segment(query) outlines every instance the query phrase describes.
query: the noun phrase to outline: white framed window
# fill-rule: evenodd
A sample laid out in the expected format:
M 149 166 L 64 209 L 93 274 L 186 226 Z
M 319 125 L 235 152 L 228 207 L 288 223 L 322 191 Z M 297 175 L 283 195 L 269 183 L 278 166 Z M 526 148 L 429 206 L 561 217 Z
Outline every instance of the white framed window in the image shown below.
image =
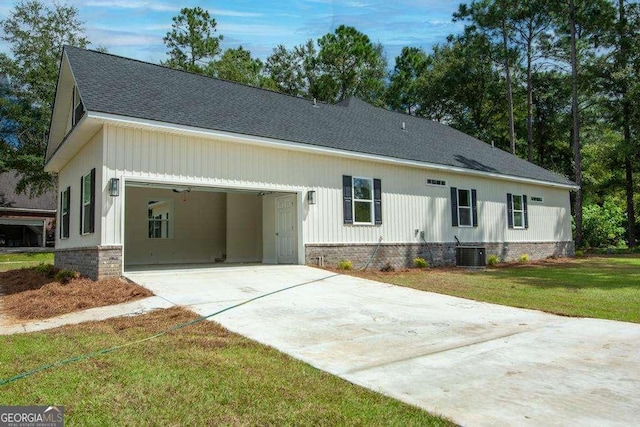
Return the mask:
M 458 210 L 458 227 L 473 227 L 473 222 L 472 199 L 471 190 L 467 189 L 457 189 L 457 193 L 458 203 L 457 202 Z
M 71 111 L 72 122 L 72 126 L 75 126 L 80 120 L 84 114 L 84 107 L 81 100 L 77 86 L 75 86 L 73 92 L 72 113 Z
M 81 180 L 81 210 L 80 233 L 82 235 L 92 233 L 94 232 L 95 216 L 95 169 L 92 169 L 91 172 L 83 176 Z
M 456 187 L 450 187 L 451 209 L 451 219 L 453 227 L 478 227 L 477 193 L 477 189 L 460 189 Z
M 442 187 L 446 186 L 446 181 L 437 179 L 428 178 L 427 181 L 427 185 L 432 186 L 438 186 Z
M 382 225 L 382 180 L 378 178 L 353 177 L 350 175 L 342 175 L 343 219 L 345 225 Z
M 528 220 L 527 195 L 507 193 L 507 223 L 509 229 L 526 229 L 529 227 Z
M 519 195 L 513 194 L 512 197 L 512 214 L 513 228 L 525 228 L 524 219 L 524 210 L 523 195 Z
M 373 224 L 374 222 L 373 216 L 374 212 L 373 203 L 373 179 L 369 178 L 353 177 L 353 183 L 352 187 L 353 195 L 353 212 L 354 224 Z
M 147 201 L 148 238 L 153 239 L 169 239 L 173 237 L 173 201 L 170 199 L 155 199 Z
M 65 239 L 69 237 L 70 211 L 70 187 L 68 187 L 63 191 L 61 192 L 60 205 L 61 205 L 60 214 L 60 238 Z

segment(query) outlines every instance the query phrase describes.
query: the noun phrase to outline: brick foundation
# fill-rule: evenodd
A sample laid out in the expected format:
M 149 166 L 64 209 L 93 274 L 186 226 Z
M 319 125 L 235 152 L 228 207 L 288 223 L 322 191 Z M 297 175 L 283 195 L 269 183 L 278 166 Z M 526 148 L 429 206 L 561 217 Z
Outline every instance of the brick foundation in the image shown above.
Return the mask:
M 85 276 L 93 280 L 97 280 L 108 277 L 117 277 L 121 276 L 122 270 L 122 246 L 96 246 L 92 247 L 65 249 L 57 249 L 54 254 L 54 263 L 57 268 L 66 269 L 76 271 Z
M 411 267 L 414 258 L 421 257 L 428 261 L 431 266 L 456 265 L 456 243 L 409 243 L 407 244 L 381 244 L 375 256 L 371 262 L 370 267 L 378 269 L 389 264 L 397 269 Z M 518 260 L 522 254 L 527 254 L 530 260 L 537 260 L 552 257 L 572 257 L 575 253 L 574 242 L 569 240 L 564 242 L 516 242 L 494 243 L 465 242 L 463 246 L 482 246 L 486 248 L 486 256 L 497 255 L 501 262 Z M 377 244 L 307 244 L 305 248 L 305 262 L 309 265 L 319 265 L 319 257 L 323 260 L 325 266 L 336 266 L 340 260 L 351 260 L 355 268 L 364 267 L 374 254 Z

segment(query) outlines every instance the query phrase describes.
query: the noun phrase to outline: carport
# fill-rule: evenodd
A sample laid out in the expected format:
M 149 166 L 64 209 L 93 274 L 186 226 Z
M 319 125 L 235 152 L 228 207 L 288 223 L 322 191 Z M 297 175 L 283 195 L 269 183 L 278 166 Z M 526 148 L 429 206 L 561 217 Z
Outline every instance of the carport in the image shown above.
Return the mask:
M 302 242 L 300 218 L 301 193 L 269 191 L 247 188 L 230 188 L 127 180 L 124 186 L 124 202 L 123 251 L 125 271 L 163 265 L 198 265 L 202 266 L 240 264 L 294 264 L 303 263 L 303 252 L 300 248 Z

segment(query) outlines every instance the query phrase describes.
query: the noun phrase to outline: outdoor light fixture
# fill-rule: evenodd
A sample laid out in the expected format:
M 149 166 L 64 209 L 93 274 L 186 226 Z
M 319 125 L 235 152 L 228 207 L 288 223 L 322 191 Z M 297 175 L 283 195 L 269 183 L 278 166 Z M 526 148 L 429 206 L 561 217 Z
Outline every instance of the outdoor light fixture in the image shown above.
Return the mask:
M 311 190 L 307 192 L 308 202 L 311 205 L 315 205 L 316 203 L 316 191 L 312 190 Z
M 113 197 L 115 197 L 119 196 L 119 179 L 117 178 L 111 178 L 109 181 L 109 187 L 108 185 L 109 191 L 109 195 Z

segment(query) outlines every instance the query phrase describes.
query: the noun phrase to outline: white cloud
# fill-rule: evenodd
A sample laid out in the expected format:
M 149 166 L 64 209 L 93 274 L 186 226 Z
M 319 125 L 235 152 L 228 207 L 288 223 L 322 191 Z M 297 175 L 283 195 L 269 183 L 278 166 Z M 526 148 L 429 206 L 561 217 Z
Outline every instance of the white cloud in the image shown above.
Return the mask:
M 159 24 L 145 25 L 141 27 L 137 27 L 144 31 L 160 31 L 165 32 L 171 30 L 173 24 L 169 23 L 164 23 L 166 24 Z
M 116 31 L 105 28 L 92 28 L 87 31 L 88 38 L 92 41 L 92 46 L 106 46 L 108 49 L 112 47 L 131 47 L 145 45 L 162 44 L 162 40 L 161 36 L 121 31 Z
M 263 24 L 242 24 L 218 23 L 217 29 L 222 34 L 226 36 L 227 34 L 232 35 L 232 34 L 239 38 L 260 37 L 268 37 L 285 38 L 291 36 L 295 29 L 282 26 L 275 26 Z
M 182 8 L 179 4 L 156 1 L 128 0 L 89 0 L 87 1 L 81 2 L 83 6 L 112 9 L 142 9 L 156 11 L 178 11 Z
M 224 9 L 207 9 L 212 16 L 218 16 L 241 17 L 262 17 L 265 15 L 261 13 L 250 12 L 246 12 Z

